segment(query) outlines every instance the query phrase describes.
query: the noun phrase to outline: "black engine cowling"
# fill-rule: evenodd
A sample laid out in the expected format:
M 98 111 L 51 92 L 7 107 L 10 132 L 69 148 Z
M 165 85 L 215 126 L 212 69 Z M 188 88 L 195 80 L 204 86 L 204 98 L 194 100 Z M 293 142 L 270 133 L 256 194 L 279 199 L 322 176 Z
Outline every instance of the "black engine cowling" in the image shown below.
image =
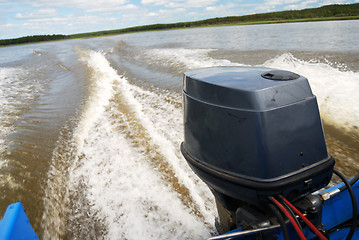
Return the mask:
M 259 205 L 269 196 L 280 194 L 291 200 L 311 193 L 327 185 L 331 178 L 335 159 L 328 155 L 325 142 L 316 98 L 312 93 L 308 81 L 305 77 L 291 72 L 267 68 L 245 67 L 213 67 L 189 71 L 184 74 L 183 93 L 184 121 L 184 141 L 181 146 L 182 154 L 196 174 L 204 181 L 219 198 L 237 200 Z M 221 201 L 223 205 L 228 205 L 225 201 Z

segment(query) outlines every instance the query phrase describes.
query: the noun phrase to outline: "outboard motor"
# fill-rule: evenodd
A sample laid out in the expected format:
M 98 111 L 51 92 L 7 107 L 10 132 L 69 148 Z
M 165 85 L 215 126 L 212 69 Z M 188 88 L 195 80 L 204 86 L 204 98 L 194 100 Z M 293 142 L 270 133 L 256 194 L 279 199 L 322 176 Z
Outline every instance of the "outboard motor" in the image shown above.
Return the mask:
M 213 67 L 189 71 L 184 74 L 183 93 L 184 121 L 184 141 L 181 145 L 181 150 L 183 155 L 192 169 L 210 188 L 216 199 L 219 216 L 217 227 L 220 233 L 242 225 L 254 219 L 265 225 L 266 221 L 261 218 L 268 215 L 265 205 L 268 200 L 268 196 L 281 195 L 290 200 L 297 200 L 327 185 L 331 179 L 334 165 L 334 159 L 328 155 L 316 98 L 313 94 L 306 78 L 292 72 L 267 68 L 249 67 L 234 67 Z

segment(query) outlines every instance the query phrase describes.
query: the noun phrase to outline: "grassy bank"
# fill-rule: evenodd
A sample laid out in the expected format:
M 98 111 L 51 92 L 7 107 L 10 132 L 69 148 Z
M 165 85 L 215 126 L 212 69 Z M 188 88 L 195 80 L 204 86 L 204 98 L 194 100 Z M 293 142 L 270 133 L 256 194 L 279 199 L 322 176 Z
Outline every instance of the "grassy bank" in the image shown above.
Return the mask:
M 66 35 L 40 35 L 30 36 L 12 39 L 8 39 L 0 40 L 0 46 L 4 46 L 18 44 L 22 44 L 49 41 L 72 39 L 97 37 L 123 34 L 136 32 L 151 31 L 165 30 L 186 28 L 205 27 L 219 26 L 238 25 L 263 24 L 297 22 L 319 21 L 350 20 L 359 19 L 359 3 L 354 4 L 336 5 L 330 5 L 317 8 L 298 10 L 293 10 L 277 12 L 256 14 L 241 16 L 232 16 L 219 18 L 215 18 L 197 21 L 162 24 L 156 24 L 132 27 L 121 29 L 101 31 Z

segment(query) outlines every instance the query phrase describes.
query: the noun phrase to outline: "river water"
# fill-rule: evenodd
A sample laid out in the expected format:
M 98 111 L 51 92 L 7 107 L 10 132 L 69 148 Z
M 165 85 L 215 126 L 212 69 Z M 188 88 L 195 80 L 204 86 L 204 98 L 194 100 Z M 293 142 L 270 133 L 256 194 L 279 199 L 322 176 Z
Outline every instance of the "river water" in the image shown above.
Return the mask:
M 359 21 L 328 22 L 299 23 L 202 28 L 128 34 L 101 38 L 62 41 L 0 48 L 0 214 L 4 214 L 7 204 L 18 201 L 23 203 L 32 224 L 41 239 L 204 239 L 215 233 L 214 220 L 216 213 L 214 200 L 208 188 L 192 172 L 178 150 L 183 137 L 181 88 L 183 72 L 198 68 L 223 65 L 238 66 L 262 66 L 289 70 L 307 77 L 319 104 L 329 153 L 336 159 L 336 168 L 349 177 L 359 171 Z

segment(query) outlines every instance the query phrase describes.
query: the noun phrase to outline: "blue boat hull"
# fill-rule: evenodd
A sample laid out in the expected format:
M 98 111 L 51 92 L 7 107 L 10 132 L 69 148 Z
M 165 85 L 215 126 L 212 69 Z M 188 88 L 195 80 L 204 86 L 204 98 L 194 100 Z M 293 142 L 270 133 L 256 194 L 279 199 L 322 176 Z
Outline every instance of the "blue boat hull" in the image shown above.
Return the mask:
M 0 222 L 0 239 L 3 240 L 37 240 L 39 239 L 32 227 L 23 207 L 22 203 L 18 202 L 9 205 L 5 213 L 3 218 Z
M 32 227 L 26 214 L 23 205 L 20 202 L 9 205 L 3 218 L 0 222 L 0 239 L 5 240 L 9 240 L 28 239 L 37 240 L 39 239 Z M 345 191 L 330 198 L 324 202 L 322 212 L 322 223 L 324 229 L 329 230 L 334 228 L 346 222 L 352 218 L 352 205 L 350 196 L 347 189 Z M 210 238 L 213 240 L 227 239 L 250 240 L 256 240 L 256 233 L 250 233 L 246 234 L 242 229 L 236 229 L 228 233 Z M 330 233 L 329 238 L 331 240 L 344 240 L 348 234 L 349 230 L 349 227 L 336 230 Z M 307 239 L 312 239 L 316 237 L 307 227 L 303 229 L 304 234 Z M 299 239 L 294 230 L 291 226 L 288 226 L 289 233 L 291 240 Z M 328 193 L 340 188 L 343 184 L 339 184 L 323 191 L 317 194 Z M 355 194 L 357 197 L 359 194 L 359 182 L 356 182 L 352 187 Z M 283 236 L 280 228 L 276 228 L 278 240 L 283 240 Z M 359 239 L 359 229 L 357 228 L 352 239 Z M 358 205 L 359 205 L 358 197 L 356 200 Z

